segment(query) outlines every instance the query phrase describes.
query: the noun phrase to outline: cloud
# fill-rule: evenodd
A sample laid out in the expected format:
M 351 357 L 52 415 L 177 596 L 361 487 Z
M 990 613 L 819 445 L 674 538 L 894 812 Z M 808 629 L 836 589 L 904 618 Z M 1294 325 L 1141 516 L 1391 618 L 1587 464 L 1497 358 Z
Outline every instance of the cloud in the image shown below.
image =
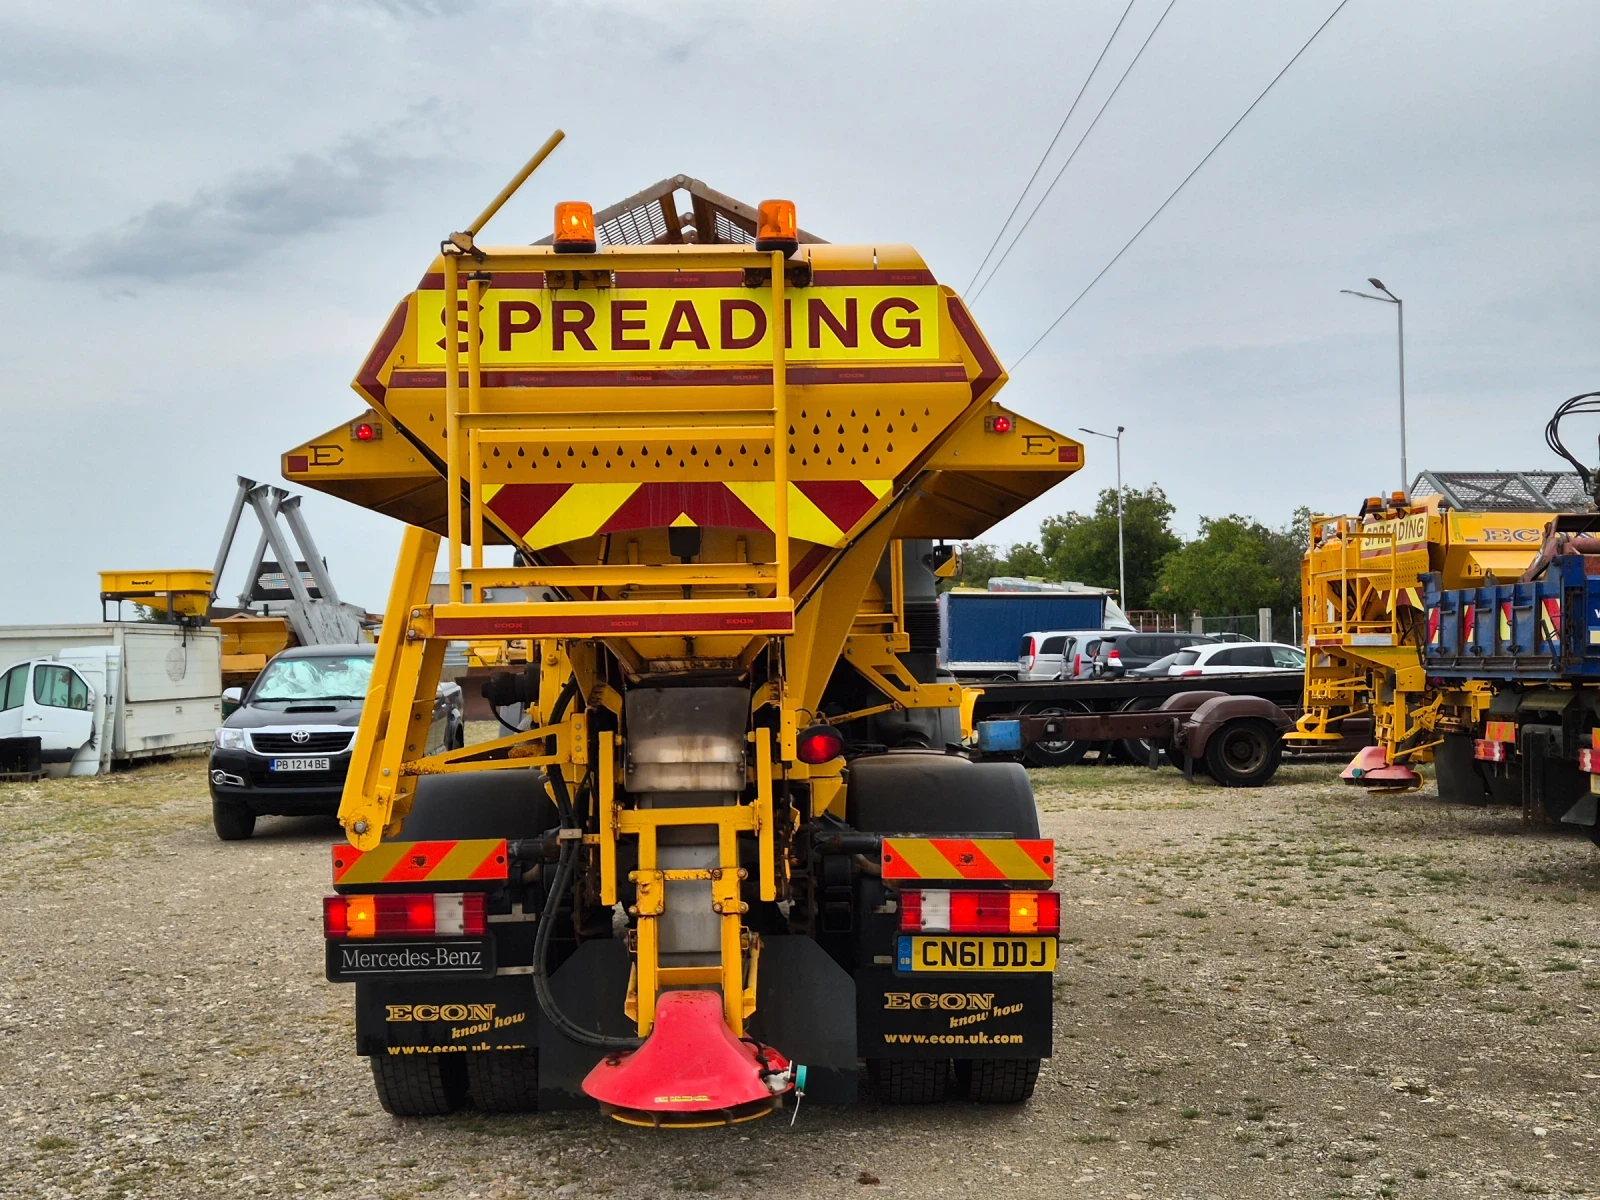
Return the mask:
M 428 160 L 391 147 L 391 128 L 368 135 L 349 137 L 323 153 L 298 153 L 277 166 L 238 173 L 216 186 L 202 189 L 188 200 L 158 202 L 116 228 L 92 236 L 70 256 L 80 274 L 89 278 L 163 283 L 231 271 L 296 239 L 329 231 L 381 212 L 392 186 L 416 173 Z

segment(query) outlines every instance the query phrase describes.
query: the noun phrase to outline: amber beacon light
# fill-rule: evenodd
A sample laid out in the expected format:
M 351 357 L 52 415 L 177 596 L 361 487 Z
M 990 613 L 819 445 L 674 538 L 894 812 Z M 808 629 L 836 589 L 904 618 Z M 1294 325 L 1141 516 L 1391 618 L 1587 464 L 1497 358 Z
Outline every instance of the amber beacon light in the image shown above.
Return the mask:
M 798 230 L 795 206 L 791 200 L 765 200 L 759 204 L 755 249 L 764 252 L 778 251 L 787 256 L 793 254 L 798 248 Z
M 559 202 L 555 207 L 553 246 L 555 253 L 576 253 L 593 254 L 597 248 L 593 209 L 588 203 L 576 201 Z

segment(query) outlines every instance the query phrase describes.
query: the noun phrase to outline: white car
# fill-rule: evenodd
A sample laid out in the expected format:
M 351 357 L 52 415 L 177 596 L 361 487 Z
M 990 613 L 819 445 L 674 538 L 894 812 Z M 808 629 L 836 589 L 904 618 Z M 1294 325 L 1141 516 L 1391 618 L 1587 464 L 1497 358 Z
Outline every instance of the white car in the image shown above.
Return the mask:
M 1229 642 L 1215 645 L 1195 646 L 1179 651 L 1168 671 L 1168 676 L 1199 676 L 1204 675 L 1254 673 L 1281 670 L 1304 671 L 1305 655 L 1301 649 L 1285 644 L 1261 642 Z

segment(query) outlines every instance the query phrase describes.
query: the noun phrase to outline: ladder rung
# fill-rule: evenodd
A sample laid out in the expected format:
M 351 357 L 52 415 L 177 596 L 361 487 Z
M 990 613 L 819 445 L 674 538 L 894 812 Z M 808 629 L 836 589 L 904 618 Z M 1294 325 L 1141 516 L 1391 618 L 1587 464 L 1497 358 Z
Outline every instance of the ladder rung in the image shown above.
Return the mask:
M 452 639 L 546 637 L 714 636 L 719 634 L 784 635 L 794 632 L 794 606 L 790 597 L 674 600 L 670 599 L 581 601 L 502 604 L 449 604 L 433 606 L 431 637 Z
M 598 586 L 616 588 L 629 588 L 713 584 L 738 585 L 770 585 L 777 580 L 776 566 L 765 563 L 727 563 L 671 564 L 611 564 L 484 568 L 463 568 L 462 580 L 484 588 L 553 586 L 560 587 Z

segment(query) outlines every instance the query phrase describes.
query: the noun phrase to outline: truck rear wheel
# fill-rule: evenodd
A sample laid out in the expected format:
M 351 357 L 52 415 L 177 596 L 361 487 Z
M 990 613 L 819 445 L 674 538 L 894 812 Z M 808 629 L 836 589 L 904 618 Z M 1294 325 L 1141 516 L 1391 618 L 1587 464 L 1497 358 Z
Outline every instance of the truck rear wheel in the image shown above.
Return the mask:
M 394 1116 L 436 1116 L 445 1115 L 461 1107 L 466 1097 L 466 1077 L 460 1053 L 429 1053 L 409 1055 L 392 1055 L 386 1053 L 372 1055 L 370 1059 L 377 1096 L 382 1107 Z
M 534 1112 L 538 1107 L 538 1071 L 536 1050 L 504 1050 L 500 1051 L 474 1051 L 466 1053 L 467 1092 L 478 1111 L 499 1113 Z
M 1026 770 L 1016 763 L 974 762 L 963 758 L 929 751 L 897 751 L 857 759 L 851 764 L 847 794 L 847 821 L 862 832 L 935 836 L 958 833 L 990 833 L 1019 838 L 1039 837 L 1037 810 Z
M 1034 1092 L 1041 1061 L 1038 1057 L 1037 1058 L 991 1059 L 959 1060 L 955 1062 L 956 1081 L 961 1094 L 969 1100 L 980 1103 L 1020 1103 L 1030 1099 Z
M 1208 772 L 1220 785 L 1231 787 L 1259 787 L 1271 779 L 1279 766 L 1282 752 L 1282 742 L 1277 730 L 1267 721 L 1255 718 L 1242 718 L 1226 722 L 1211 735 L 1207 742 L 1204 756 Z
M 899 1105 L 939 1103 L 946 1098 L 951 1071 L 951 1062 L 945 1059 L 867 1059 L 869 1081 L 876 1097 L 881 1103 Z
M 220 840 L 246 840 L 252 835 L 256 820 L 256 814 L 245 805 L 217 799 L 213 799 L 212 806 L 214 831 Z

